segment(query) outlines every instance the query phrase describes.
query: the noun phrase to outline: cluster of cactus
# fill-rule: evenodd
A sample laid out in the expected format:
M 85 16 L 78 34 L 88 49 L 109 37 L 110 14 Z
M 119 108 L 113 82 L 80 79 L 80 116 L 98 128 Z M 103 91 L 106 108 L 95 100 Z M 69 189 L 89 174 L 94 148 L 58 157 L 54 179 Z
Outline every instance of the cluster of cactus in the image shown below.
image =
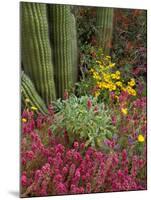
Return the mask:
M 33 83 L 38 94 L 43 100 L 47 107 L 51 102 L 51 101 L 56 99 L 56 96 L 62 98 L 65 90 L 70 88 L 76 80 L 77 74 L 77 58 L 76 25 L 75 21 L 74 16 L 71 12 L 70 6 L 64 5 L 49 5 L 37 3 L 33 3 L 21 2 L 21 47 L 22 52 L 21 57 L 24 71 L 29 77 Z
M 97 8 L 96 13 L 96 24 L 98 31 L 98 39 L 99 47 L 101 47 L 102 48 L 105 55 L 109 55 L 110 53 L 110 47 L 112 38 L 113 26 L 113 13 L 114 15 L 113 10 L 115 9 L 111 8 Z
M 67 5 L 60 5 L 52 4 L 54 5 L 47 4 L 37 3 L 21 2 L 21 58 L 25 74 L 29 77 L 38 95 L 45 103 L 47 107 L 51 102 L 57 98 L 63 98 L 64 92 L 72 87 L 77 80 L 78 73 L 77 62 L 77 43 L 76 22 L 74 14 L 71 11 L 71 6 Z M 103 48 L 105 54 L 109 54 L 109 49 L 107 44 L 111 41 L 112 36 L 113 8 L 97 8 L 97 13 L 96 24 L 98 28 L 99 46 Z
M 35 105 L 39 112 L 40 112 L 45 115 L 46 114 L 48 113 L 47 109 L 44 102 L 37 92 L 35 87 L 29 77 L 23 72 L 22 71 L 21 78 L 21 86 L 22 100 L 22 104 L 25 105 L 26 98 L 27 99 L 29 100 L 28 105 L 31 107 Z

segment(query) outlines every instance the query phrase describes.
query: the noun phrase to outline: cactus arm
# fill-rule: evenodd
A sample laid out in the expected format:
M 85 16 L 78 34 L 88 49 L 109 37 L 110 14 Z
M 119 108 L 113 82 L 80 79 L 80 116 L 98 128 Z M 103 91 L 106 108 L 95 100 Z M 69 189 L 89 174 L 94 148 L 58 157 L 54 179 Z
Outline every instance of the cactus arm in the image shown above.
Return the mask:
M 21 91 L 23 104 L 25 101 L 25 99 L 29 99 L 29 105 L 31 106 L 35 106 L 38 110 L 40 112 L 43 114 L 47 114 L 48 112 L 48 111 L 44 102 L 38 94 L 32 82 L 28 76 L 24 73 L 22 71 L 21 80 Z
M 103 49 L 104 53 L 104 54 L 109 55 L 110 53 L 110 49 L 109 44 L 110 44 L 112 39 L 113 25 L 113 19 L 114 9 L 112 8 L 97 8 L 97 12 L 96 10 L 97 15 L 96 20 L 96 24 L 98 31 L 98 39 L 99 47 Z

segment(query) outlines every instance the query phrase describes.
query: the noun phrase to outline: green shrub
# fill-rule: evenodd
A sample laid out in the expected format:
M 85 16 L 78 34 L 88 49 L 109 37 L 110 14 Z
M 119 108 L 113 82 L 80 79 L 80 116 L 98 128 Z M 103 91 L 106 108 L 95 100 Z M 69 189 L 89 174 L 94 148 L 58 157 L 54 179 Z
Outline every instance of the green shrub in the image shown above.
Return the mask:
M 63 135 L 63 132 L 66 131 L 68 135 L 69 139 L 69 143 L 72 144 L 74 140 L 87 140 L 86 144 L 93 146 L 100 147 L 105 138 L 111 139 L 115 131 L 111 119 L 110 111 L 103 103 L 99 104 L 97 104 L 97 99 L 92 97 L 84 96 L 78 98 L 72 94 L 69 98 L 69 99 L 61 101 L 62 100 L 58 100 L 54 105 L 58 112 L 57 112 L 55 120 L 51 128 L 54 134 L 59 135 L 57 134 Z

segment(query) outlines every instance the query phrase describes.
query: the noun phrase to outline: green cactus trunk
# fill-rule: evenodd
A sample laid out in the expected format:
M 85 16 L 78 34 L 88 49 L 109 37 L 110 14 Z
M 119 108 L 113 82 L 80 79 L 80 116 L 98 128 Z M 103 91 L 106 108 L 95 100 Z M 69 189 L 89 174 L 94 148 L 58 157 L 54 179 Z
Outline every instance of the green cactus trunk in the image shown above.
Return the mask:
M 28 76 L 23 72 L 22 71 L 21 78 L 21 88 L 22 100 L 22 104 L 25 104 L 25 99 L 29 99 L 29 101 L 28 105 L 31 106 L 35 106 L 38 110 L 38 112 L 41 112 L 43 114 L 47 114 L 48 112 L 48 111 L 44 102 L 38 94 L 32 82 Z
M 47 18 L 46 5 L 45 4 L 35 3 L 30 3 L 22 2 L 21 5 L 21 41 L 22 59 L 25 73 L 30 77 L 34 84 L 36 89 L 39 94 L 44 100 L 47 105 L 49 105 L 53 99 L 54 101 L 56 97 L 55 90 L 54 77 L 52 60 L 51 55 L 51 50 L 49 41 L 48 26 Z
M 77 36 L 76 21 L 75 17 L 72 13 L 71 18 L 71 39 L 72 37 L 71 46 L 71 58 L 72 62 L 73 74 L 73 81 L 74 83 L 77 82 L 78 74 L 78 53 L 77 40 Z
M 112 39 L 113 25 L 113 13 L 114 9 L 112 8 L 97 8 L 96 14 L 97 12 L 96 20 L 96 24 L 98 31 L 98 39 L 99 47 L 102 48 L 105 55 L 109 55 L 110 53 L 111 43 Z
M 65 90 L 71 88 L 74 82 L 73 77 L 75 72 L 74 72 L 73 68 L 75 68 L 75 67 L 72 60 L 73 56 L 70 55 L 75 52 L 72 51 L 72 40 L 75 40 L 75 38 L 72 38 L 72 30 L 73 26 L 72 19 L 72 15 L 70 10 L 70 6 L 66 5 L 48 5 L 49 16 L 50 28 L 50 38 L 51 44 L 53 48 L 53 52 L 54 72 L 56 86 L 57 96 L 62 98 Z M 77 56 L 76 54 L 73 55 Z

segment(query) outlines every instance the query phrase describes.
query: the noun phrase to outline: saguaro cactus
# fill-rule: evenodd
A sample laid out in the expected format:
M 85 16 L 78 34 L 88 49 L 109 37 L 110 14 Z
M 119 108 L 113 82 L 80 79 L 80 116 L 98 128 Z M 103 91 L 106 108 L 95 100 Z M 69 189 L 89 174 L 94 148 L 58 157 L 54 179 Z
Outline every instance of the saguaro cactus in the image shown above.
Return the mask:
M 72 48 L 73 40 L 76 40 L 76 36 L 72 34 L 73 28 L 73 24 L 74 24 L 72 15 L 70 10 L 70 6 L 66 5 L 48 5 L 49 16 L 50 28 L 50 38 L 51 44 L 53 48 L 53 53 L 54 71 L 55 77 L 56 89 L 58 97 L 63 97 L 64 91 L 72 86 L 73 82 L 74 82 L 73 78 L 75 72 L 73 69 L 75 67 L 72 61 L 73 57 L 70 52 L 76 56 L 74 57 L 78 56 L 72 51 Z M 75 24 L 74 27 L 75 29 Z
M 104 54 L 109 55 L 110 51 L 110 47 L 112 39 L 113 23 L 113 8 L 97 8 L 96 14 L 97 12 L 96 19 L 96 25 L 98 29 L 98 39 L 99 47 L 103 48 Z
M 21 43 L 22 59 L 25 73 L 30 77 L 34 84 L 37 91 L 42 98 L 43 98 L 47 105 L 50 104 L 51 100 L 53 100 L 56 98 L 55 89 L 54 79 L 53 66 L 51 56 L 51 50 L 49 41 L 48 26 L 47 18 L 46 5 L 45 4 L 35 3 L 30 3 L 22 2 L 21 5 Z
M 47 114 L 48 112 L 46 106 L 44 102 L 38 94 L 32 82 L 28 76 L 23 72 L 22 71 L 21 78 L 21 91 L 23 104 L 25 101 L 25 99 L 29 99 L 29 105 L 31 106 L 35 106 L 38 110 L 40 112 L 44 114 Z

